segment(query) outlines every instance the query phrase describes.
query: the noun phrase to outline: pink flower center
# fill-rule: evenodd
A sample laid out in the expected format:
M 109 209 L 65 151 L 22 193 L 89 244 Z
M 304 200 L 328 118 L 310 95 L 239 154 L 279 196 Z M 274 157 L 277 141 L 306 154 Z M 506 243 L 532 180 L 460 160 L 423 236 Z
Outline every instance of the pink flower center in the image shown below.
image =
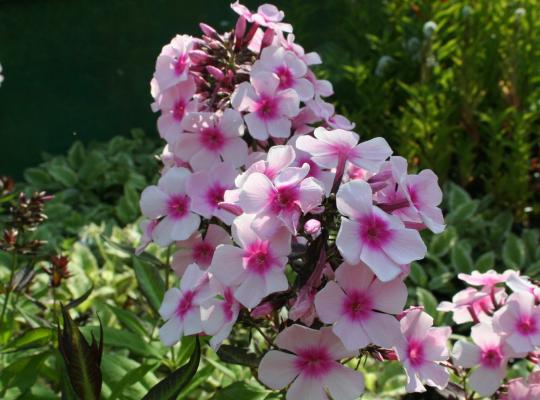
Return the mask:
M 220 130 L 214 127 L 204 128 L 200 133 L 200 139 L 203 146 L 209 150 L 214 151 L 218 151 L 222 149 L 226 141 L 226 139 L 223 134 Z
M 274 72 L 277 74 L 280 80 L 279 87 L 279 89 L 286 89 L 291 88 L 294 84 L 294 77 L 290 70 L 287 66 L 278 66 L 280 67 L 276 68 Z
M 172 111 L 173 118 L 178 121 L 182 120 L 185 114 L 186 104 L 184 100 L 180 98 L 175 104 Z
M 417 367 L 421 365 L 424 361 L 424 351 L 423 347 L 421 343 L 414 340 L 411 340 L 408 344 L 407 352 L 410 364 L 415 367 Z
M 261 95 L 256 105 L 256 112 L 259 117 L 264 120 L 269 120 L 277 118 L 278 114 L 278 102 L 275 98 L 269 97 L 265 95 Z
M 218 184 L 216 184 L 207 191 L 206 195 L 206 199 L 208 203 L 211 207 L 217 208 L 219 204 L 219 203 L 223 202 L 224 198 L 224 195 L 226 188 Z
M 183 319 L 186 314 L 190 311 L 193 305 L 193 300 L 195 293 L 191 291 L 188 291 L 183 294 L 183 296 L 177 306 L 176 311 L 175 311 L 177 316 L 181 319 Z
M 193 260 L 197 263 L 202 266 L 209 266 L 211 263 L 215 248 L 207 242 L 202 241 L 202 242 L 196 244 L 193 248 Z
M 372 216 L 362 218 L 359 222 L 360 224 L 360 232 L 359 232 L 362 242 L 373 248 L 379 248 L 388 242 L 392 238 L 392 233 L 386 221 L 380 217 L 374 214 L 370 215 Z
M 537 332 L 537 327 L 536 320 L 527 315 L 523 315 L 518 319 L 516 328 L 518 332 L 522 335 L 526 336 L 534 334 Z
M 177 76 L 182 75 L 186 68 L 188 63 L 188 55 L 184 53 L 177 57 L 175 57 L 174 63 L 173 65 L 175 73 Z
M 367 294 L 356 291 L 352 291 L 354 292 L 349 293 L 346 299 L 343 304 L 343 312 L 350 320 L 355 321 L 363 321 L 367 319 L 371 316 L 372 312 L 372 300 Z
M 321 378 L 328 374 L 335 366 L 335 362 L 325 348 L 317 347 L 312 347 L 303 349 L 297 352 L 297 357 L 294 362 L 295 366 L 300 374 L 310 378 Z
M 274 194 L 272 200 L 272 208 L 274 212 L 278 212 L 284 210 L 289 210 L 293 209 L 297 206 L 296 202 L 299 196 L 298 187 L 294 186 L 284 186 L 278 188 Z
M 189 211 L 190 207 L 190 201 L 188 197 L 183 194 L 178 195 L 174 195 L 169 198 L 168 203 L 168 215 L 175 219 L 180 219 L 187 215 Z
M 230 322 L 232 320 L 234 316 L 233 307 L 235 303 L 234 296 L 232 291 L 230 288 L 226 288 L 224 292 L 224 300 L 222 303 L 222 308 L 225 315 L 225 319 Z
M 260 241 L 253 244 L 247 249 L 246 255 L 247 269 L 258 274 L 264 275 L 267 271 L 271 269 L 275 263 L 274 259 L 270 253 L 268 246 L 268 241 Z
M 491 347 L 489 348 L 482 349 L 481 354 L 481 358 L 480 363 L 484 366 L 490 368 L 499 368 L 503 360 L 503 356 L 499 347 Z

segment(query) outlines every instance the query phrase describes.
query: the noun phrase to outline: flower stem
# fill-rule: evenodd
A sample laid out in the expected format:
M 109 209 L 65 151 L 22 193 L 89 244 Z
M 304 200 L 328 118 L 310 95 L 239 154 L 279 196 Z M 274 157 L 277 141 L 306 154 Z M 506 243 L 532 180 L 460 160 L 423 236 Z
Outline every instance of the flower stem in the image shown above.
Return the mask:
M 12 289 L 13 281 L 15 273 L 17 262 L 17 253 L 13 251 L 12 256 L 12 262 L 10 266 L 10 276 L 8 284 L 6 290 L 3 303 L 2 310 L 0 317 L 0 328 L 3 324 L 6 311 Z

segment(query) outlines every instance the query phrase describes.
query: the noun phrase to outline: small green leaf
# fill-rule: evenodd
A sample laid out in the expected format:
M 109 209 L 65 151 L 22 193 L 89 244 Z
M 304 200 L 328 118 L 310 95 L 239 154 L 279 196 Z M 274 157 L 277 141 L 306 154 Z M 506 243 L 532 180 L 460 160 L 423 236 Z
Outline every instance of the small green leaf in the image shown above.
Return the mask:
M 492 251 L 490 251 L 485 253 L 478 258 L 475 263 L 475 269 L 479 271 L 480 272 L 485 272 L 489 270 L 494 268 L 495 262 L 495 253 Z
M 260 360 L 255 354 L 251 353 L 246 349 L 230 345 L 222 345 L 217 352 L 217 354 L 221 360 L 227 363 L 241 365 L 256 368 L 259 364 Z
M 525 274 L 529 277 L 533 279 L 537 280 L 540 274 L 540 260 L 532 264 L 526 269 Z
M 170 400 L 176 398 L 182 389 L 187 386 L 197 371 L 200 362 L 201 352 L 199 341 L 197 337 L 195 348 L 187 364 L 181 367 L 165 378 L 153 387 L 150 390 L 144 397 L 143 400 Z
M 459 186 L 454 184 L 450 184 L 448 199 L 449 207 L 452 211 L 464 203 L 470 202 L 471 198 L 465 190 Z
M 447 223 L 451 224 L 460 223 L 465 223 L 469 222 L 476 212 L 478 208 L 478 201 L 470 201 L 458 205 L 452 212 L 447 215 L 446 219 Z
M 66 309 L 62 306 L 62 312 L 64 324 L 63 330 L 58 326 L 58 333 L 59 349 L 66 366 L 72 387 L 79 397 L 86 400 L 98 400 L 100 397 L 102 382 L 102 376 L 100 367 L 103 348 L 103 331 L 100 332 L 100 342 L 96 342 L 94 335 L 92 335 L 92 344 L 88 343 L 71 317 Z
M 146 337 L 148 334 L 142 323 L 136 314 L 128 310 L 119 308 L 109 304 L 107 304 L 108 308 L 113 312 L 118 319 L 120 323 L 134 333 L 142 337 Z
M 29 168 L 24 171 L 24 179 L 30 184 L 37 188 L 43 189 L 48 186 L 51 182 L 51 177 L 44 169 L 40 168 Z
M 440 234 L 433 236 L 429 247 L 429 253 L 434 255 L 438 257 L 442 257 L 447 254 L 457 241 L 457 233 L 455 228 L 450 226 L 445 231 Z
M 420 305 L 424 306 L 425 311 L 434 318 L 437 316 L 437 311 L 436 309 L 438 304 L 437 300 L 433 294 L 429 291 L 421 287 L 417 287 L 416 292 L 419 304 Z
M 68 152 L 67 158 L 69 163 L 72 168 L 77 169 L 82 165 L 85 159 L 85 150 L 84 146 L 80 141 L 76 141 L 71 147 Z
M 143 294 L 148 301 L 153 310 L 157 313 L 159 312 L 160 305 L 163 299 L 165 291 L 165 284 L 157 268 L 153 265 L 151 265 L 134 258 L 133 261 L 133 266 L 139 286 Z
M 49 174 L 58 182 L 62 184 L 63 186 L 68 188 L 74 186 L 78 179 L 77 174 L 66 164 L 59 164 L 55 165 L 51 165 L 48 170 Z
M 438 290 L 442 288 L 447 286 L 452 280 L 454 278 L 454 274 L 449 272 L 445 273 L 434 276 L 430 281 L 429 284 L 429 288 L 432 290 Z
M 473 261 L 470 253 L 470 249 L 466 246 L 464 242 L 459 242 L 452 248 L 451 257 L 451 261 L 454 268 L 457 273 L 471 273 L 473 269 Z
M 219 390 L 213 400 L 261 400 L 265 399 L 269 395 L 269 391 L 263 389 L 249 384 L 244 382 L 236 382 L 230 385 L 229 385 L 223 389 Z
M 68 310 L 76 307 L 86 301 L 92 292 L 94 288 L 92 284 L 89 289 L 79 297 L 70 301 L 65 307 L 66 310 Z
M 52 331 L 48 328 L 41 328 L 30 329 L 7 344 L 3 352 L 11 349 L 22 350 L 38 347 L 50 344 L 52 336 Z
M 142 261 L 153 265 L 158 268 L 166 268 L 166 265 L 163 263 L 156 257 L 148 252 L 144 252 L 140 254 L 136 254 L 135 248 L 112 241 L 111 239 L 101 234 L 101 237 L 105 243 L 115 249 L 128 255 L 136 257 Z
M 112 388 L 112 392 L 108 399 L 110 400 L 114 400 L 120 397 L 123 391 L 127 388 L 141 381 L 147 373 L 156 369 L 160 365 L 155 363 L 153 364 L 144 364 L 132 370 L 128 371 L 116 385 Z
M 130 350 L 132 353 L 140 355 L 144 357 L 159 358 L 162 356 L 162 346 L 158 347 L 146 342 L 143 338 L 135 334 L 125 330 L 121 330 L 108 327 L 103 327 L 104 339 L 104 343 L 109 346 Z M 96 326 L 89 326 L 82 328 L 85 333 L 89 331 L 93 334 L 100 328 Z
M 414 261 L 411 265 L 409 277 L 417 287 L 418 286 L 424 287 L 427 285 L 428 279 L 427 273 L 426 273 L 424 269 L 419 263 L 415 262 Z
M 525 247 L 522 240 L 515 235 L 514 234 L 510 234 L 505 242 L 503 246 L 502 255 L 503 260 L 507 268 L 519 269 L 524 265 L 525 259 Z

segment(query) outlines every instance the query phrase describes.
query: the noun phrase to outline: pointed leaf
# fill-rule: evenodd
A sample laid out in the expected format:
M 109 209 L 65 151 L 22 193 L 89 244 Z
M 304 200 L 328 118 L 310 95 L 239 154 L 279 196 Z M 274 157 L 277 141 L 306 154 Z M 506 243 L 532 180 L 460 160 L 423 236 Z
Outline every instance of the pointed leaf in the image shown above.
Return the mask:
M 157 314 L 165 292 L 165 284 L 157 268 L 153 265 L 143 262 L 136 258 L 133 258 L 133 266 L 140 289 L 152 308 Z
M 230 345 L 222 345 L 219 349 L 217 353 L 221 360 L 227 363 L 241 365 L 255 368 L 259 366 L 260 360 L 255 354 L 251 353 L 246 349 Z

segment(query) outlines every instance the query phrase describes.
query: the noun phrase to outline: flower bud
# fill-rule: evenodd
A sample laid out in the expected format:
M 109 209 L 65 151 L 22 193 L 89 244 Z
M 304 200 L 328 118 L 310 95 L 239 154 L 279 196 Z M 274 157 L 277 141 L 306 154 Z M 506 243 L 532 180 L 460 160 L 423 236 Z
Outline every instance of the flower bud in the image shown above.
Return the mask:
M 210 65 L 206 67 L 207 72 L 215 79 L 218 81 L 222 81 L 224 78 L 225 77 L 223 72 L 218 68 Z
M 204 34 L 205 35 L 213 39 L 219 39 L 219 36 L 216 30 L 210 26 L 204 23 L 200 23 L 199 26 L 201 30 Z
M 308 234 L 313 238 L 314 238 L 318 237 L 321 232 L 321 224 L 319 220 L 314 219 L 310 219 L 305 223 L 304 227 L 304 231 Z

